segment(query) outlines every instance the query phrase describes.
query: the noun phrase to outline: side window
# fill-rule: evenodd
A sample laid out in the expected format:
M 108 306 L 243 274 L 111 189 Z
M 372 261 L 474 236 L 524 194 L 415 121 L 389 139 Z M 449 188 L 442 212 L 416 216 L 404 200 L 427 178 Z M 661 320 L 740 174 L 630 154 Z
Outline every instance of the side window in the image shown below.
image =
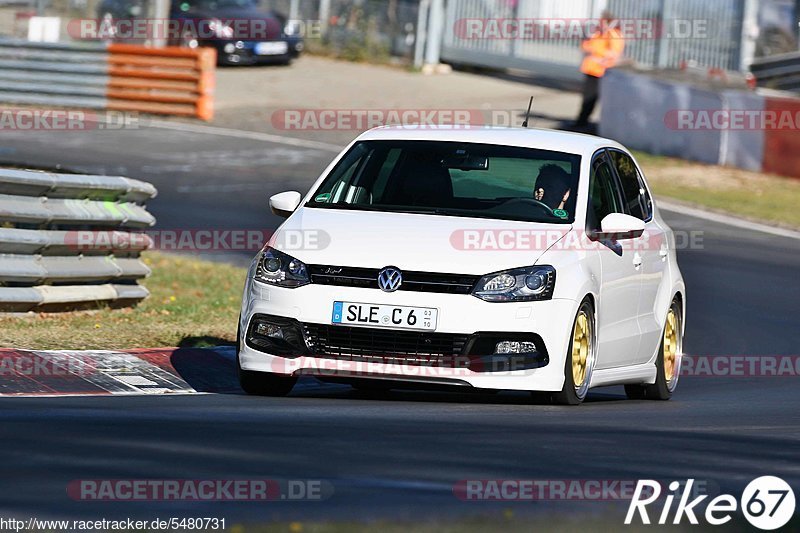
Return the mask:
M 649 196 L 643 183 L 635 164 L 629 155 L 616 150 L 610 150 L 614 164 L 621 182 L 623 195 L 627 211 L 629 214 L 642 220 L 648 220 L 650 217 L 651 205 Z
M 589 205 L 587 223 L 587 229 L 592 230 L 599 230 L 602 219 L 610 213 L 622 213 L 616 182 L 611 168 L 605 157 L 597 159 L 594 163 L 590 180 Z

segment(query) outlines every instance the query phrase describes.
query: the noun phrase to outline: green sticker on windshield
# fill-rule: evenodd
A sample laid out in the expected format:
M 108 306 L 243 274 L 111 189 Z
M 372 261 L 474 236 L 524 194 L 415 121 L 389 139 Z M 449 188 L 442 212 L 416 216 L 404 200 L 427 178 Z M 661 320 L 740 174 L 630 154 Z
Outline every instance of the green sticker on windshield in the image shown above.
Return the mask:
M 555 209 L 554 211 L 553 209 L 553 214 L 558 217 L 564 219 L 568 218 L 568 212 L 562 209 Z
M 316 202 L 321 202 L 319 203 L 327 202 L 329 201 L 331 197 L 331 193 L 322 193 L 318 195 L 314 198 L 315 203 Z

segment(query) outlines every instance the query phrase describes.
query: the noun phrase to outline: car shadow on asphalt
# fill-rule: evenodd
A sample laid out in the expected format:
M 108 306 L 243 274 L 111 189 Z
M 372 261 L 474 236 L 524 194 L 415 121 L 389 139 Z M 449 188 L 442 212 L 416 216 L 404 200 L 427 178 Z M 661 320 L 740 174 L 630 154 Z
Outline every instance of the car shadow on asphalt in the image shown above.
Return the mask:
M 550 403 L 545 399 L 535 397 L 525 391 L 495 391 L 482 389 L 464 390 L 460 388 L 427 390 L 406 387 L 388 390 L 361 390 L 340 384 L 335 385 L 338 389 L 331 389 L 331 385 L 314 380 L 316 384 L 309 384 L 303 388 L 300 381 L 289 397 L 302 398 L 323 398 L 335 400 L 360 400 L 390 402 L 434 403 L 503 405 L 537 405 L 545 407 L 561 407 Z M 627 400 L 623 394 L 597 393 L 589 393 L 584 404 L 607 404 Z M 309 380 L 314 378 L 303 378 Z
M 244 394 L 239 385 L 234 358 L 227 357 L 223 351 L 216 348 L 178 348 L 171 353 L 168 363 L 175 375 L 182 379 L 198 392 L 225 394 Z

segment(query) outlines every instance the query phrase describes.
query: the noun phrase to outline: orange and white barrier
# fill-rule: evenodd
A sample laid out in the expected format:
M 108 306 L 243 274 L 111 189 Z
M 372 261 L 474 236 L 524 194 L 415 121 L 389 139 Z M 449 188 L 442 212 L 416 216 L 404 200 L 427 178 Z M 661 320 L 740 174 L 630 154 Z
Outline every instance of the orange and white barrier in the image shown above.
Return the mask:
M 75 109 L 93 109 L 188 116 L 210 121 L 213 116 L 213 97 L 215 81 L 216 51 L 211 48 L 186 48 L 176 47 L 154 48 L 133 44 L 73 43 L 42 43 L 17 40 L 0 39 L 0 69 L 4 82 L 0 88 L 0 103 L 41 105 Z
M 108 109 L 124 111 L 191 116 L 210 121 L 213 116 L 213 96 L 215 81 L 216 50 L 209 48 L 184 48 L 178 47 L 152 48 L 129 44 L 110 44 L 108 48 L 109 78 L 106 91 Z

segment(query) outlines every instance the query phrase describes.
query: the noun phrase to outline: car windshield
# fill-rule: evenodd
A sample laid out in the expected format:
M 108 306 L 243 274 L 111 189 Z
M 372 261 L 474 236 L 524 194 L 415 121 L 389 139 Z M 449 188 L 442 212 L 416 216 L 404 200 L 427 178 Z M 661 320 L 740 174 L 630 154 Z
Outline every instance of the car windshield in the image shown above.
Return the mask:
M 471 143 L 423 141 L 384 141 L 360 141 L 350 149 L 314 193 L 306 207 L 414 213 L 553 223 L 572 223 L 574 218 L 580 163 L 580 155 L 545 150 Z

